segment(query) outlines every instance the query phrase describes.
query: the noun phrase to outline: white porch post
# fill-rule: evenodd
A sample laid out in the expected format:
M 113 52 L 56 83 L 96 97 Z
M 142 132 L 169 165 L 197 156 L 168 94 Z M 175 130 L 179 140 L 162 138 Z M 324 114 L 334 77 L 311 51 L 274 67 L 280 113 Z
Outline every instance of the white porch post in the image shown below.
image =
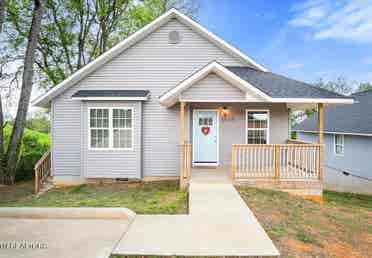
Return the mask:
M 323 178 L 323 147 L 324 141 L 323 137 L 324 131 L 324 105 L 323 103 L 319 103 L 318 106 L 318 144 L 320 144 L 321 145 L 319 151 L 319 179 L 322 180 Z
M 185 187 L 184 177 L 185 175 L 185 102 L 180 102 L 180 110 L 179 131 L 180 151 L 180 187 L 183 188 Z

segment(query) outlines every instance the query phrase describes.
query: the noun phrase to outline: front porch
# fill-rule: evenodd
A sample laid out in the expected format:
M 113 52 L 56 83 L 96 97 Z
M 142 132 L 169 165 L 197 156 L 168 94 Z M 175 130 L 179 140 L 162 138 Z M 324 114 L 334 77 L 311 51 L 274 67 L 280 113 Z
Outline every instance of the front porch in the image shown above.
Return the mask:
M 284 191 L 319 201 L 322 201 L 323 180 L 322 169 L 323 143 L 323 103 L 318 104 L 317 107 L 319 113 L 318 130 L 318 144 L 313 144 L 290 140 L 288 138 L 282 143 L 276 143 L 274 138 L 271 142 L 265 142 L 261 144 L 257 144 L 247 143 L 248 139 L 237 141 L 235 136 L 238 132 L 216 129 L 223 132 L 220 138 L 229 138 L 230 143 L 226 145 L 226 141 L 219 142 L 218 148 L 221 156 L 227 156 L 218 158 L 223 161 L 218 163 L 205 165 L 195 162 L 195 152 L 194 125 L 193 120 L 191 117 L 192 111 L 202 106 L 206 108 L 212 106 L 219 112 L 226 112 L 224 106 L 236 106 L 241 107 L 240 110 L 245 110 L 246 103 L 208 103 L 188 103 L 180 101 L 180 186 L 186 188 L 191 180 L 205 181 L 211 183 L 220 183 L 228 180 L 237 185 L 248 185 L 254 187 L 273 189 Z M 248 121 L 239 119 L 238 120 L 242 127 Z M 266 103 L 256 103 L 255 105 L 262 107 Z M 218 119 L 222 119 L 223 114 L 220 114 Z M 271 115 L 267 118 L 275 120 Z M 235 108 L 235 112 L 240 109 Z
M 315 145 L 309 144 L 305 147 L 300 145 L 297 149 L 292 143 L 287 145 L 270 145 L 266 146 L 232 145 L 232 152 L 235 152 L 235 167 L 228 168 L 224 167 L 196 167 L 188 166 L 185 169 L 186 176 L 180 179 L 180 183 L 184 188 L 190 181 L 194 182 L 214 184 L 221 184 L 232 183 L 238 186 L 242 185 L 283 191 L 317 201 L 322 201 L 322 196 L 323 184 L 322 180 L 319 176 L 319 170 L 315 165 L 318 161 L 314 160 L 319 153 L 319 145 Z M 270 150 L 276 148 L 279 148 L 282 155 L 279 169 L 276 176 L 275 169 L 275 164 L 270 164 Z M 262 156 L 257 155 L 257 164 L 252 160 L 248 162 L 256 153 Z
M 324 105 L 347 104 L 353 104 L 353 99 L 269 72 L 264 72 L 248 67 L 239 67 L 225 66 L 214 60 L 196 72 L 165 93 L 159 98 L 162 105 L 169 108 L 179 105 L 180 181 L 181 187 L 186 187 L 192 176 L 191 170 L 200 167 L 213 167 L 219 169 L 229 170 L 229 176 L 234 184 L 251 184 L 255 186 L 269 186 L 320 199 L 322 195 L 323 169 L 322 165 L 323 157 L 323 121 Z M 290 141 L 291 111 L 308 109 L 318 109 L 318 142 L 314 144 Z

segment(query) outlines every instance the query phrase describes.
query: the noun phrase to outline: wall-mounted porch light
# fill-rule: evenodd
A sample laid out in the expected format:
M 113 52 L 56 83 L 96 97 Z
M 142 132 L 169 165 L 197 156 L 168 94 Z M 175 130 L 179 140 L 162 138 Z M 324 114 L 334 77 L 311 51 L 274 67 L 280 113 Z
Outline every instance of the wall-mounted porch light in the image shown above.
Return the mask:
M 231 111 L 230 110 L 227 106 L 222 106 L 224 107 L 220 108 L 220 113 L 221 117 L 223 120 L 227 120 L 230 119 L 231 115 Z

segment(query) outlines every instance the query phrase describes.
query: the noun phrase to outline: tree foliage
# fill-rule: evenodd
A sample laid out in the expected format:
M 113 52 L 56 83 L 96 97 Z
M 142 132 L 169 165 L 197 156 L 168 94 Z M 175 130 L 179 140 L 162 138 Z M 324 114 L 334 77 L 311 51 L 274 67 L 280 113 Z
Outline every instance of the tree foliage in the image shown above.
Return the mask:
M 361 92 L 369 90 L 372 90 L 372 83 L 366 82 L 364 83 L 360 83 L 357 89 L 357 92 Z
M 348 95 L 353 92 L 353 89 L 352 88 L 345 78 L 341 77 L 339 77 L 334 81 L 330 81 L 326 82 L 322 79 L 319 79 L 314 85 L 321 88 L 326 89 L 330 91 L 345 95 Z
M 40 82 L 42 86 L 49 87 L 57 84 L 128 36 L 172 7 L 176 7 L 189 14 L 194 14 L 198 6 L 196 0 L 68 0 L 47 0 L 45 13 L 42 23 L 42 27 L 37 49 L 36 65 L 44 76 Z M 8 16 L 14 26 L 8 31 L 9 45 L 14 50 L 23 45 L 27 35 L 27 23 L 30 19 L 29 8 L 30 0 L 13 1 Z

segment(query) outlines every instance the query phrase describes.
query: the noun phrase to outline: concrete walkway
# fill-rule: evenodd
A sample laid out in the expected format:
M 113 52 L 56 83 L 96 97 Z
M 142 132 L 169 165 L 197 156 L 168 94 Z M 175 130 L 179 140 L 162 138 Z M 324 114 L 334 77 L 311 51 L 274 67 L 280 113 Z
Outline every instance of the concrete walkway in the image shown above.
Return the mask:
M 0 208 L 0 258 L 11 258 L 15 257 L 30 258 L 67 258 L 109 258 L 116 245 L 125 233 L 132 219 L 135 214 L 128 210 L 119 208 L 23 208 Z
M 137 215 L 129 230 L 118 244 L 113 253 L 124 255 L 170 255 L 193 256 L 279 256 L 278 251 L 253 214 L 233 186 L 226 175 L 222 172 L 216 174 L 215 170 L 210 171 L 206 170 L 194 172 L 190 181 L 189 196 L 189 215 Z

